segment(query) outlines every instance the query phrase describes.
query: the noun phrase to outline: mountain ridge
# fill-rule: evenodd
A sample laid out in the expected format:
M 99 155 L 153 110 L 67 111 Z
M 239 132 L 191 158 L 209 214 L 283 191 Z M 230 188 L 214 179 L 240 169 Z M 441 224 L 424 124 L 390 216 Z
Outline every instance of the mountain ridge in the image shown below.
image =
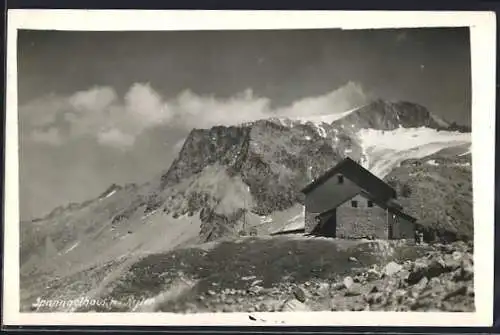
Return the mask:
M 452 125 L 436 117 L 423 106 L 403 101 L 389 102 L 378 99 L 369 104 L 351 110 L 336 118 L 331 118 L 329 123 L 323 121 L 319 124 L 312 121 L 272 118 L 253 121 L 236 126 L 217 126 L 206 129 L 193 129 L 185 141 L 177 157 L 161 176 L 159 182 L 151 182 L 152 187 L 129 184 L 122 186 L 113 184 L 98 197 L 79 204 L 72 204 L 56 208 L 44 218 L 32 220 L 34 222 L 59 215 L 63 212 L 75 210 L 125 189 L 133 189 L 138 195 L 131 205 L 112 217 L 113 225 L 126 220 L 138 209 L 144 207 L 144 214 L 148 215 L 162 207 L 164 212 L 173 216 L 192 215 L 203 210 L 202 221 L 211 219 L 227 223 L 227 217 L 218 219 L 213 210 L 221 200 L 220 195 L 216 197 L 202 190 L 186 192 L 185 181 L 202 174 L 205 169 L 216 166 L 224 171 L 225 175 L 219 175 L 222 181 L 228 183 L 237 175 L 243 188 L 247 188 L 244 202 L 236 205 L 233 211 L 226 209 L 224 213 L 232 217 L 231 221 L 245 220 L 249 212 L 259 216 L 265 216 L 277 211 L 283 211 L 302 201 L 300 189 L 343 158 L 349 156 L 372 170 L 378 170 L 382 178 L 399 162 L 393 162 L 380 170 L 370 155 L 370 147 L 363 135 L 373 142 L 374 136 L 366 136 L 367 131 L 377 132 L 378 138 L 391 132 L 401 133 L 397 140 L 404 140 L 406 128 L 426 130 L 428 134 L 431 128 L 444 135 Z M 443 144 L 438 142 L 437 147 L 430 147 L 424 154 L 436 152 Z M 419 156 L 414 151 L 409 158 Z M 215 238 L 220 236 L 207 233 Z M 384 163 L 391 161 L 387 158 Z M 253 204 L 252 209 L 247 206 Z
M 334 116 L 310 120 L 270 118 L 234 126 L 217 126 L 207 129 L 193 129 L 170 167 L 145 184 L 111 185 L 97 196 L 79 204 L 72 203 L 57 208 L 44 217 L 21 223 L 21 275 L 22 301 L 29 301 L 54 277 L 67 278 L 125 257 L 127 265 L 148 254 L 165 252 L 182 247 L 216 242 L 248 235 L 266 236 L 281 229 L 303 225 L 302 188 L 345 157 L 350 157 L 395 186 L 399 190 L 410 187 L 413 193 L 402 197 L 411 214 L 421 220 L 428 239 L 472 239 L 470 152 L 470 132 L 450 130 L 457 126 L 438 119 L 422 106 L 409 103 L 393 103 L 380 101 Z M 424 196 L 437 184 L 440 190 L 434 200 Z M 448 207 L 446 193 L 460 194 Z M 122 268 L 121 260 L 112 274 Z M 454 185 L 459 178 L 461 185 L 457 190 Z M 420 208 L 431 208 L 433 212 L 427 213 Z M 439 214 L 444 207 L 446 215 Z
M 433 114 L 421 105 L 405 101 L 388 101 L 380 99 L 375 99 L 370 103 L 340 114 L 324 115 L 314 115 L 310 117 L 274 117 L 248 122 L 233 126 L 218 126 L 202 129 L 192 129 L 186 139 L 178 155 L 167 170 L 162 175 L 160 188 L 174 185 L 190 175 L 201 172 L 200 165 L 209 165 L 217 160 L 218 156 L 232 145 L 229 143 L 220 142 L 214 143 L 207 142 L 206 148 L 213 152 L 213 145 L 222 146 L 221 150 L 215 151 L 217 155 L 203 156 L 204 162 L 198 164 L 197 168 L 187 173 L 183 171 L 182 165 L 186 159 L 187 153 L 204 138 L 213 136 L 220 137 L 221 133 L 227 133 L 230 139 L 241 138 L 240 142 L 242 146 L 239 151 L 241 156 L 248 149 L 250 138 L 251 129 L 258 125 L 264 128 L 268 125 L 272 127 L 275 124 L 286 127 L 305 127 L 314 125 L 317 132 L 322 138 L 326 130 L 318 130 L 318 124 L 326 124 L 331 126 L 329 133 L 343 130 L 338 137 L 342 141 L 349 141 L 346 136 L 350 136 L 357 130 L 363 129 L 388 130 L 394 130 L 398 128 L 412 128 L 412 126 L 422 126 L 441 131 L 450 131 L 464 133 L 470 132 L 470 127 L 447 121 Z M 56 215 L 66 209 L 72 209 L 83 206 L 96 198 L 92 198 L 80 203 L 70 203 L 66 205 L 57 207 L 47 214 L 27 221 L 38 221 L 52 215 Z M 232 163 L 229 157 L 221 164 L 230 166 L 229 173 L 234 173 L 241 168 L 241 163 L 244 159 L 236 157 Z M 118 191 L 123 187 L 138 186 L 130 183 L 122 186 L 113 184 L 97 197 L 101 197 L 114 188 Z M 310 121 L 319 118 L 327 119 L 327 121 Z M 346 126 L 356 124 L 356 130 L 352 129 Z M 407 117 L 409 113 L 417 116 Z
M 286 210 L 302 202 L 301 188 L 324 172 L 341 159 L 348 156 L 358 161 L 371 170 L 377 170 L 377 157 L 381 158 L 385 165 L 379 169 L 382 178 L 405 159 L 424 157 L 446 147 L 468 143 L 467 133 L 443 131 L 452 125 L 439 121 L 424 107 L 406 102 L 387 102 L 378 100 L 347 112 L 329 124 L 302 120 L 285 123 L 277 118 L 258 120 L 237 126 L 218 126 L 207 129 L 193 129 L 170 167 L 157 179 L 142 185 L 129 184 L 122 186 L 113 184 L 98 196 L 79 204 L 72 203 L 55 209 L 45 217 L 30 222 L 38 222 L 68 215 L 102 203 L 106 204 L 122 194 L 128 200 L 111 211 L 107 209 L 100 215 L 114 227 L 131 220 L 149 216 L 159 211 L 175 219 L 184 216 L 191 217 L 197 212 L 202 226 L 201 240 L 217 239 L 228 234 L 250 233 L 243 226 L 249 222 L 254 222 L 250 227 L 257 225 L 260 218 Z M 410 142 L 408 148 L 385 148 L 387 142 L 405 142 Z M 424 150 L 419 149 L 424 143 L 433 145 Z M 214 187 L 214 181 L 220 184 Z M 417 145 L 412 147 L 414 141 Z

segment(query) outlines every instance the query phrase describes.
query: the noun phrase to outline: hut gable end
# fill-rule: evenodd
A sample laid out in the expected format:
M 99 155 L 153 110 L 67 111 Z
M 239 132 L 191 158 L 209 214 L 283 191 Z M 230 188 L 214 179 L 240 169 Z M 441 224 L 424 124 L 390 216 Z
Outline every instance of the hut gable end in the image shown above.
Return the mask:
M 413 235 L 415 218 L 403 213 L 401 205 L 396 201 L 396 194 L 395 190 L 350 158 L 346 158 L 302 190 L 305 195 L 305 232 L 344 238 L 361 238 L 365 237 L 382 238 L 409 238 Z
M 307 195 L 325 183 L 329 182 L 333 179 L 340 182 L 344 181 L 348 179 L 370 194 L 379 199 L 385 201 L 387 201 L 392 198 L 396 198 L 396 192 L 394 189 L 350 158 L 346 158 L 304 188 L 301 192 Z M 340 181 L 339 176 L 341 176 Z

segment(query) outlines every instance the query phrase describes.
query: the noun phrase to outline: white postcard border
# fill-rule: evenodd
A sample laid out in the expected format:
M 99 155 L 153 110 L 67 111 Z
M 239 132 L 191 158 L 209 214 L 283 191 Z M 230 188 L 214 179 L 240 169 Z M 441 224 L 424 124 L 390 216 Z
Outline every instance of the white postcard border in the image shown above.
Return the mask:
M 493 321 L 494 193 L 495 115 L 496 23 L 494 12 L 466 12 L 310 11 L 206 11 L 96 10 L 8 10 L 7 50 L 7 84 L 4 227 L 4 276 L 3 313 L 5 325 L 244 325 L 362 326 L 490 326 Z M 139 313 L 19 313 L 19 184 L 17 94 L 17 29 L 105 31 L 133 30 L 138 31 L 183 30 L 290 29 L 318 29 L 335 28 L 350 29 L 409 28 L 413 27 L 470 27 L 472 79 L 472 138 L 474 209 L 474 252 L 476 313 L 410 312 L 326 312 L 252 313 L 256 321 L 250 320 L 248 313 L 211 313 L 201 314 Z

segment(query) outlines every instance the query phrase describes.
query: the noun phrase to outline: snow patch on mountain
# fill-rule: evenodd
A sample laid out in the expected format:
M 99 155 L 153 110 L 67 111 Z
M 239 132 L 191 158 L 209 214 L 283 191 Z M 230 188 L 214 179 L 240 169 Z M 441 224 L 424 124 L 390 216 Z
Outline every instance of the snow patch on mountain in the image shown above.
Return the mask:
M 67 249 L 64 253 L 65 254 L 69 253 L 71 251 L 77 247 L 80 243 L 79 241 L 75 243 L 71 246 L 71 247 Z
M 391 131 L 387 131 L 370 129 L 363 129 L 358 132 L 358 135 L 364 144 L 368 146 L 375 146 L 382 149 L 389 149 L 402 151 L 417 147 L 425 144 L 441 142 L 448 142 L 453 141 L 463 143 L 471 142 L 471 133 L 465 133 L 445 131 L 440 131 L 425 127 L 420 127 L 418 128 L 399 128 Z
M 116 193 L 116 190 L 111 191 L 109 194 L 108 194 L 104 197 L 107 198 L 111 196 Z
M 122 188 L 121 186 L 114 184 L 112 184 L 108 189 L 101 194 L 98 198 L 101 200 L 108 198 L 115 194 L 116 192 L 121 190 Z
M 302 124 L 312 123 L 318 125 L 325 123 L 330 124 L 337 120 L 338 120 L 350 114 L 361 107 L 356 108 L 352 109 L 345 112 L 332 114 L 317 115 L 301 116 L 289 116 L 288 119 L 298 122 Z
M 390 171 L 404 160 L 412 158 L 421 158 L 435 153 L 445 148 L 467 144 L 471 142 L 471 133 L 465 133 L 445 131 L 440 131 L 425 127 L 418 128 L 400 128 L 390 131 L 386 131 L 370 129 L 362 129 L 358 131 L 357 136 L 360 142 L 367 161 L 365 161 L 366 168 L 381 179 L 386 176 Z
M 321 137 L 326 138 L 328 132 L 324 125 L 331 125 L 332 123 L 345 117 L 357 110 L 362 108 L 366 105 L 364 105 L 349 110 L 341 113 L 326 114 L 310 115 L 300 115 L 281 117 L 277 117 L 271 118 L 268 120 L 276 122 L 281 125 L 286 127 L 291 128 L 298 125 L 312 125 Z

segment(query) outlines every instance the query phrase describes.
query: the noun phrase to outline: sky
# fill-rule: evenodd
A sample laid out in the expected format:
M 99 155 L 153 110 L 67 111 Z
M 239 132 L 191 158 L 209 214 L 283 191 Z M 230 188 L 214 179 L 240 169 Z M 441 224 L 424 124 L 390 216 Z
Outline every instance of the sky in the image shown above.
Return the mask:
M 109 32 L 18 31 L 18 99 L 20 154 L 20 210 L 22 219 L 38 218 L 58 206 L 95 197 L 113 183 L 146 182 L 168 168 L 192 128 L 205 128 L 215 125 L 231 125 L 271 116 L 285 116 L 339 113 L 363 104 L 373 99 L 402 100 L 418 103 L 447 120 L 469 125 L 471 120 L 471 82 L 469 28 L 422 28 L 382 30 L 326 30 Z

